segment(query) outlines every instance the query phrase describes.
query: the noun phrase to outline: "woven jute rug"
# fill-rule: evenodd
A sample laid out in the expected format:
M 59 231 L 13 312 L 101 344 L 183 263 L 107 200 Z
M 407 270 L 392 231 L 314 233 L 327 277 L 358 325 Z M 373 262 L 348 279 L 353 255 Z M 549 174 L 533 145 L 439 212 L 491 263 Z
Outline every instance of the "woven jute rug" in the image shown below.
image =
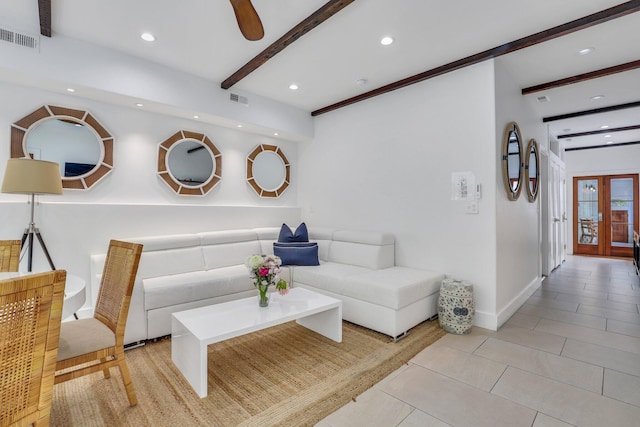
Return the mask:
M 292 322 L 209 346 L 208 363 L 208 397 L 200 399 L 171 361 L 171 342 L 168 338 L 125 352 L 139 404 L 133 408 L 129 406 L 118 369 L 112 369 L 111 379 L 104 379 L 100 372 L 54 386 L 51 422 L 52 426 L 180 426 L 311 426 L 344 405 L 406 363 L 416 354 L 445 334 L 436 321 L 427 321 L 413 328 L 407 337 L 394 344 L 386 336 L 347 322 L 343 322 L 343 343 L 336 343 Z

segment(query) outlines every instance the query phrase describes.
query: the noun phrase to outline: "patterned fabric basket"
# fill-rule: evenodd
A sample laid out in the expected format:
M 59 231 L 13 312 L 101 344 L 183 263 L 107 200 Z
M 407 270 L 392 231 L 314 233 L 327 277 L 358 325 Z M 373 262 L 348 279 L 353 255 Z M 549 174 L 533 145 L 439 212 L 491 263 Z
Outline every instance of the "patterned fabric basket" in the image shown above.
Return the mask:
M 469 334 L 472 328 L 474 312 L 473 284 L 467 282 L 446 278 L 442 281 L 438 303 L 438 314 L 440 325 L 445 331 L 455 334 Z

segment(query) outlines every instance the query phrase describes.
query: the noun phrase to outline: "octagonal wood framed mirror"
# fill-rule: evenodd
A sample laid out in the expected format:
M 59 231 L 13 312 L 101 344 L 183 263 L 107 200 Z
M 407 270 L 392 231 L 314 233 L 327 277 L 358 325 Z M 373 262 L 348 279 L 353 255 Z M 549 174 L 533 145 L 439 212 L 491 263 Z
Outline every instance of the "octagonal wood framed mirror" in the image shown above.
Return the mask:
M 55 162 L 60 164 L 63 188 L 70 189 L 87 190 L 110 173 L 113 168 L 113 150 L 114 138 L 98 120 L 88 111 L 49 105 L 44 105 L 11 125 L 11 158 L 27 157 Z
M 203 196 L 210 192 L 220 181 L 222 177 L 222 154 L 207 136 L 201 133 L 180 130 L 159 144 L 158 149 L 158 157 L 157 172 L 160 178 L 175 192 L 180 195 L 188 195 Z
M 524 165 L 523 162 L 522 136 L 519 127 L 516 122 L 511 122 L 506 127 L 503 140 L 502 153 L 502 165 L 503 179 L 508 199 L 513 201 L 517 200 L 522 190 L 523 174 Z
M 247 182 L 258 196 L 268 198 L 276 198 L 281 196 L 290 184 L 290 165 L 287 158 L 278 146 L 265 144 L 261 144 L 254 148 L 247 158 Z
M 536 139 L 531 139 L 528 143 L 525 153 L 524 178 L 528 200 L 533 203 L 536 199 L 539 191 L 539 178 L 540 162 L 539 158 L 538 145 Z

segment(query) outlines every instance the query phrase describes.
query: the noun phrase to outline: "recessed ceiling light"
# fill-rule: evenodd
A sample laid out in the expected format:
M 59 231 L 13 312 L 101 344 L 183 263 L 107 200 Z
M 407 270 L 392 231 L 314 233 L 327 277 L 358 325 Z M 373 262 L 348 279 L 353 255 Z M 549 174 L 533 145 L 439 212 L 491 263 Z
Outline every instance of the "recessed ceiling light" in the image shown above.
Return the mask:
M 242 124 L 238 124 L 237 127 L 237 128 L 241 128 L 244 126 Z
M 146 32 L 144 33 L 142 33 L 140 37 L 145 41 L 150 42 L 152 42 L 156 40 L 155 36 L 153 34 Z
M 605 96 L 603 95 L 595 95 L 597 96 L 593 96 L 590 98 L 592 101 L 599 100 L 605 98 Z
M 606 138 L 610 138 L 613 136 L 609 134 L 608 134 L 603 136 Z
M 292 90 L 298 90 L 299 88 L 299 86 L 297 84 L 293 83 L 289 85 L 289 89 Z
M 365 85 L 368 81 L 368 80 L 364 78 L 359 78 L 361 79 L 357 79 L 356 82 L 357 85 Z
M 609 125 L 603 125 L 602 124 L 601 129 L 608 129 L 609 127 Z
M 199 116 L 198 115 L 194 115 L 193 118 L 195 119 L 199 119 Z
M 73 92 L 71 93 L 75 92 L 75 89 L 71 88 L 67 88 L 68 93 L 69 92 Z
M 139 103 L 134 104 L 138 107 L 143 107 L 144 105 L 145 104 Z
M 387 45 L 391 45 L 394 41 L 394 38 L 389 36 L 384 36 L 380 41 L 381 44 L 387 46 Z
M 607 144 L 611 144 L 614 142 L 612 141 L 607 141 Z
M 587 55 L 595 51 L 595 48 L 591 47 L 587 47 L 589 48 L 584 48 L 579 50 L 578 53 L 580 55 Z
M 280 134 L 278 132 L 274 132 L 273 134 L 274 136 L 278 136 Z

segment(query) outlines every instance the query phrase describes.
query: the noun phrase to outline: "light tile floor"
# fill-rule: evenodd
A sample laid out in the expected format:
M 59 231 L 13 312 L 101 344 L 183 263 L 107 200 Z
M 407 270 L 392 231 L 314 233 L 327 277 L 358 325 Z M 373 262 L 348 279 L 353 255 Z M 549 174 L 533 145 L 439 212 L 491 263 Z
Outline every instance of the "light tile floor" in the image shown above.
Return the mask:
M 474 327 L 470 335 L 447 335 L 421 352 L 407 364 L 350 403 L 318 423 L 317 427 L 368 426 L 430 427 L 499 426 L 517 427 L 594 426 L 599 427 L 640 426 L 640 281 L 630 260 L 569 256 L 566 262 L 543 281 L 541 288 L 497 332 Z

